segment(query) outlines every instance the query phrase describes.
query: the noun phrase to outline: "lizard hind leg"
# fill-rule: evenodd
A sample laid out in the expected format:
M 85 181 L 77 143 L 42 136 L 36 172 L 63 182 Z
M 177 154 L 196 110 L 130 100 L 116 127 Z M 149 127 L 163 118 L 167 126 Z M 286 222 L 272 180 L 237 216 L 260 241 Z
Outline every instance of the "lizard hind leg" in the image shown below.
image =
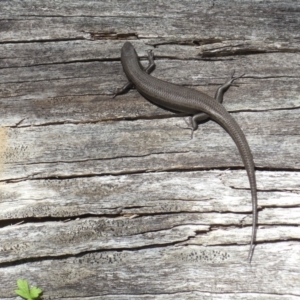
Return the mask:
M 144 69 L 147 74 L 151 74 L 151 73 L 155 68 L 154 55 L 152 50 L 148 50 L 147 52 L 148 58 L 149 63 L 147 67 Z
M 127 92 L 129 90 L 134 87 L 133 83 L 129 81 L 123 86 L 124 87 L 118 88 L 116 89 L 115 93 L 114 93 L 112 98 L 114 99 L 117 95 L 123 94 Z
M 242 76 L 234 77 L 235 70 L 233 70 L 230 76 L 224 84 L 217 89 L 214 99 L 218 102 L 221 103 L 223 102 L 223 98 L 225 93 L 236 79 L 238 79 L 244 76 L 245 74 L 240 75 Z M 193 138 L 193 134 L 196 129 L 197 131 L 198 125 L 198 124 L 207 120 L 210 118 L 206 113 L 198 113 L 198 114 L 191 116 L 188 121 L 184 120 L 188 126 L 188 127 L 184 129 L 190 129 L 192 132 L 191 138 Z
M 218 88 L 215 95 L 214 99 L 220 103 L 223 103 L 223 97 L 226 91 L 227 91 L 234 81 L 244 76 L 246 74 L 243 74 L 237 77 L 234 77 L 235 70 L 233 70 L 230 76 L 225 83 Z
M 179 128 L 186 129 L 190 129 L 191 131 L 191 139 L 193 139 L 194 130 L 195 132 L 198 128 L 198 123 L 199 123 L 208 119 L 210 117 L 206 114 L 204 113 L 201 113 L 191 116 L 190 115 L 186 121 L 186 118 L 184 118 L 184 120 L 187 125 L 187 127 L 181 127 Z

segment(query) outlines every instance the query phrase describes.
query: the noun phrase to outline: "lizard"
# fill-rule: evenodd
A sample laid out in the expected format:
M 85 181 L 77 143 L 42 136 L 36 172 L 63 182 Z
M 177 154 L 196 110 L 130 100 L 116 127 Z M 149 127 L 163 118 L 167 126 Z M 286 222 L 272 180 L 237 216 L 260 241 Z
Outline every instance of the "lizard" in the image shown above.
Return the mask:
M 214 98 L 200 91 L 181 86 L 161 80 L 150 75 L 155 66 L 153 52 L 148 50 L 148 56 L 149 64 L 145 69 L 141 64 L 137 54 L 132 44 L 128 41 L 122 46 L 121 53 L 121 62 L 125 73 L 129 81 L 121 88 L 117 89 L 114 97 L 123 93 L 133 87 L 135 87 L 139 93 L 151 102 L 157 105 L 170 110 L 178 112 L 183 112 L 191 115 L 189 121 L 193 133 L 198 127 L 198 123 L 211 118 L 225 129 L 234 141 L 238 149 L 244 164 L 249 179 L 252 201 L 252 211 L 253 215 L 252 222 L 252 232 L 248 257 L 249 264 L 251 261 L 256 238 L 257 216 L 257 191 L 254 160 L 249 145 L 243 132 L 234 118 L 230 115 L 222 104 L 224 94 L 235 80 L 240 78 L 246 74 L 234 78 L 234 70 L 229 79 L 221 86 L 217 90 Z

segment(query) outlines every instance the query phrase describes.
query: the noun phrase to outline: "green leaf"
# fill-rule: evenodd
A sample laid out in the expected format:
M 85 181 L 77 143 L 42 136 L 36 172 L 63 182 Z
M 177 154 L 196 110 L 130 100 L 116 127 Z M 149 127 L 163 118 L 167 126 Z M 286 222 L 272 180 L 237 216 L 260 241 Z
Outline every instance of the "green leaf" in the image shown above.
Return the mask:
M 30 294 L 33 299 L 36 298 L 38 298 L 42 292 L 42 291 L 41 289 L 36 287 L 32 287 L 30 290 Z
M 17 280 L 17 283 L 19 290 L 15 290 L 16 293 L 20 296 L 24 298 L 29 300 L 30 296 L 30 292 L 28 282 L 26 280 L 22 280 L 21 279 Z
M 27 300 L 34 300 L 38 298 L 42 292 L 42 290 L 36 287 L 29 288 L 29 285 L 27 281 L 19 279 L 17 282 L 18 288 L 20 289 L 16 290 L 15 289 L 16 294 Z

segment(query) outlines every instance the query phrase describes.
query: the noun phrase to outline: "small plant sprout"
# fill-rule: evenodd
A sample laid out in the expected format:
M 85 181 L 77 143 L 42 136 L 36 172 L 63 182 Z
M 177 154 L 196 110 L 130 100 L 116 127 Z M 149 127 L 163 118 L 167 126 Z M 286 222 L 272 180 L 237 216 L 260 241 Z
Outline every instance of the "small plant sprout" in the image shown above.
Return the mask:
M 31 287 L 30 289 L 28 282 L 26 280 L 18 279 L 17 281 L 17 285 L 19 289 L 14 291 L 16 294 L 27 300 L 38 300 L 43 291 L 39 288 L 35 287 Z

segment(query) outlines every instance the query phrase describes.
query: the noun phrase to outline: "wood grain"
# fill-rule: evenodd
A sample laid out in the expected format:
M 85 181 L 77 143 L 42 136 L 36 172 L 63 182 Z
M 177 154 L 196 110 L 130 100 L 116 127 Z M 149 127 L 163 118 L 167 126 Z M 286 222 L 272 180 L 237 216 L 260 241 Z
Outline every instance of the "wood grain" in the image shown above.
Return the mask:
M 43 299 L 87 300 L 106 299 L 196 299 L 273 300 L 300 299 L 299 269 L 300 255 L 300 156 L 299 151 L 300 133 L 300 57 L 299 36 L 300 32 L 299 3 L 295 1 L 135 1 L 82 1 L 6 0 L 0 2 L 0 292 L 0 300 L 15 299 L 16 280 L 22 278 L 44 290 Z M 235 145 L 226 132 L 212 121 L 201 124 L 192 140 L 183 115 L 161 109 L 148 102 L 134 90 L 112 100 L 113 91 L 127 82 L 120 63 L 120 49 L 127 39 L 133 43 L 142 61 L 146 65 L 146 50 L 153 49 L 156 63 L 155 77 L 214 95 L 216 88 L 225 81 L 233 69 L 239 74 L 246 73 L 225 95 L 224 104 L 240 125 L 246 136 L 253 154 L 256 166 L 259 211 L 257 241 L 251 266 L 247 261 L 252 219 L 251 200 L 247 176 Z

